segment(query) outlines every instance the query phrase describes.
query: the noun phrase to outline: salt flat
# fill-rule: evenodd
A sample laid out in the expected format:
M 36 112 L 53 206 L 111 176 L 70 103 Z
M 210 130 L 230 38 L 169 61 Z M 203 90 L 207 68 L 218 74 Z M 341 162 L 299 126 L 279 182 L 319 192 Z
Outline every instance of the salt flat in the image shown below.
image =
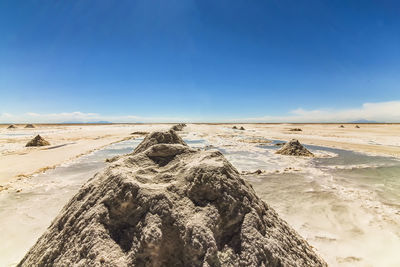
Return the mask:
M 398 202 L 400 198 L 399 169 L 399 125 L 362 124 L 356 129 L 354 124 L 345 124 L 343 129 L 337 124 L 189 124 L 179 134 L 191 147 L 203 149 L 219 149 L 239 172 L 245 173 L 244 179 L 248 180 L 262 199 L 268 203 L 321 254 L 330 266 L 398 266 L 400 259 L 393 253 L 400 248 Z M 106 164 L 103 158 L 115 156 L 113 146 L 127 147 L 118 153 L 129 153 L 144 135 L 132 135 L 133 132 L 146 132 L 169 129 L 172 124 L 113 124 L 109 125 L 40 125 L 33 129 L 18 129 L 9 130 L 4 127 L 0 130 L 1 143 L 0 169 L 2 175 L 7 174 L 1 185 L 8 190 L 1 191 L 2 217 L 0 224 L 6 231 L 9 242 L 2 247 L 4 263 L 17 262 L 47 227 L 56 214 L 83 183 Z M 274 144 L 296 138 L 308 147 L 316 157 L 312 158 L 285 156 L 274 154 L 278 147 Z M 28 148 L 23 147 L 35 134 L 40 134 L 52 144 L 48 147 Z M 54 169 L 44 171 L 51 166 L 59 166 Z M 303 131 L 289 131 L 298 127 Z M 231 129 L 243 126 L 245 130 Z M 256 169 L 262 171 L 260 175 L 255 174 Z M 98 158 L 92 168 L 93 158 Z M 21 248 L 21 242 L 25 242 L 25 247 Z
M 137 131 L 146 131 L 161 130 L 169 128 L 172 124 L 127 124 L 93 125 L 88 124 L 66 125 L 38 125 L 32 129 L 26 128 L 22 125 L 17 125 L 18 129 L 7 129 L 8 125 L 0 125 L 0 185 L 4 185 L 14 179 L 31 176 L 31 175 L 53 167 L 107 145 L 128 138 L 132 137 L 131 133 Z M 189 124 L 186 130 L 188 132 L 194 132 L 208 139 L 216 141 L 222 137 L 228 139 L 236 136 L 273 139 L 286 141 L 295 138 L 306 144 L 324 146 L 389 156 L 400 157 L 400 124 L 361 124 L 359 128 L 355 128 L 355 124 L 344 124 L 344 128 L 339 128 L 340 124 Z M 52 144 L 48 147 L 26 148 L 25 144 L 37 134 L 41 134 Z M 233 125 L 244 126 L 245 130 L 232 130 Z M 289 131 L 293 128 L 299 128 L 303 131 Z

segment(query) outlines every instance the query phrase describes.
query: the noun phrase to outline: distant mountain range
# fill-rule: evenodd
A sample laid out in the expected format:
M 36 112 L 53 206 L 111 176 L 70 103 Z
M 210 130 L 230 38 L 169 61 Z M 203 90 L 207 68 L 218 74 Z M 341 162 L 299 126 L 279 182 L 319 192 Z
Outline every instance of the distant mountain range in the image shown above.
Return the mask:
M 105 121 L 101 121 L 89 122 L 73 121 L 65 121 L 67 122 L 62 122 L 59 124 L 110 124 L 113 122 Z
M 373 121 L 363 119 L 359 119 L 361 120 L 358 120 L 350 122 L 351 123 L 381 123 L 383 122 Z

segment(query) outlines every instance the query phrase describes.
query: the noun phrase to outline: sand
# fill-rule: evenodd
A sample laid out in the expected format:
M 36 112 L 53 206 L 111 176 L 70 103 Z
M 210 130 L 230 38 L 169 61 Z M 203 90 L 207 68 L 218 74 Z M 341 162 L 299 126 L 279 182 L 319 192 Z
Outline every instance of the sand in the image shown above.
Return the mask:
M 39 125 L 34 129 L 24 129 L 21 125 L 17 125 L 18 129 L 7 129 L 8 125 L 0 125 L 0 185 L 4 185 L 15 179 L 27 177 L 47 169 L 54 167 L 112 143 L 128 138 L 139 137 L 130 133 L 141 131 L 147 132 L 167 129 L 175 124 L 135 124 L 92 125 Z M 355 128 L 355 124 L 344 124 L 344 128 L 339 128 L 340 124 L 244 124 L 246 130 L 240 131 L 231 129 L 235 124 L 188 124 L 184 132 L 194 132 L 211 143 L 218 143 L 223 139 L 227 140 L 240 137 L 273 139 L 287 141 L 293 138 L 298 139 L 302 144 L 323 146 L 350 150 L 388 156 L 400 157 L 400 124 L 361 124 L 359 128 Z M 24 147 L 27 142 L 37 134 L 40 134 L 53 145 L 43 148 L 28 148 Z M 293 128 L 301 128 L 303 131 L 289 131 Z
M 208 124 L 190 124 L 186 130 L 192 132 L 201 132 L 211 137 L 221 136 L 223 134 L 227 137 L 232 137 L 242 135 L 252 137 L 288 141 L 294 138 L 299 140 L 302 144 L 322 146 L 356 151 L 385 156 L 391 156 L 400 158 L 400 124 L 359 124 L 360 128 L 355 128 L 355 124 L 344 124 L 344 128 L 339 128 L 340 124 L 245 124 L 246 131 L 236 131 L 232 130 L 233 124 L 220 125 Z M 303 131 L 289 131 L 293 128 L 301 128 Z
M 138 136 L 130 134 L 135 131 L 141 131 L 156 128 L 166 129 L 172 125 L 148 125 L 144 126 L 130 125 L 37 125 L 35 129 L 27 129 L 23 128 L 16 130 L 8 130 L 6 125 L 1 125 L 0 132 L 0 185 L 4 185 L 16 179 L 21 178 L 29 177 L 35 174 L 57 166 L 110 144 L 116 142 L 129 138 L 134 138 Z M 26 143 L 32 139 L 38 133 L 51 143 L 51 146 L 41 147 L 25 147 Z

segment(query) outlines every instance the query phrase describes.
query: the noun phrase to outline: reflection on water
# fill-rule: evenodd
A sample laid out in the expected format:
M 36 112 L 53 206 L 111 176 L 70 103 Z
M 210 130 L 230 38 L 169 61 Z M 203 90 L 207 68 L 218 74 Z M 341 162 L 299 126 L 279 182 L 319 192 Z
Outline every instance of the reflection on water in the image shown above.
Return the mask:
M 314 153 L 332 155 L 328 157 L 306 159 L 273 154 L 279 147 L 273 146 L 276 141 L 269 145 L 257 146 L 264 149 L 241 149 L 223 148 L 219 150 L 240 170 L 249 170 L 253 171 L 258 168 L 271 171 L 265 175 L 244 176 L 252 185 L 260 197 L 268 203 L 303 236 L 318 250 L 331 266 L 400 266 L 400 206 L 400 161 L 394 158 L 373 156 L 343 150 L 312 146 L 305 146 Z M 296 172 L 291 171 L 287 172 L 281 170 L 288 166 L 300 170 Z M 280 170 L 275 174 L 274 169 Z

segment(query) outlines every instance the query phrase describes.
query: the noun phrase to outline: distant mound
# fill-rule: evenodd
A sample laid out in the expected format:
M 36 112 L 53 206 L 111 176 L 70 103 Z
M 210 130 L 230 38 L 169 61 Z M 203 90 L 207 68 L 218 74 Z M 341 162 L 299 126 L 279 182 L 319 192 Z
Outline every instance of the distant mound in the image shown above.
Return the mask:
M 355 128 L 360 128 L 360 126 L 356 125 Z
M 346 128 L 342 125 L 340 125 L 339 128 Z
M 26 147 L 41 146 L 45 146 L 50 145 L 50 143 L 44 139 L 39 135 L 36 136 L 30 141 L 26 144 Z
M 171 127 L 172 130 L 177 131 L 182 131 L 185 126 L 186 128 L 186 124 L 182 123 L 175 125 Z
M 246 129 L 242 126 L 238 129 L 240 130 L 244 130 Z
M 302 129 L 298 128 L 293 128 L 288 131 L 302 131 Z
M 132 132 L 131 135 L 145 135 L 149 134 L 149 132 L 141 131 L 135 131 L 137 132 Z
M 251 186 L 241 178 L 238 172 L 219 151 L 200 151 L 189 148 L 173 131 L 151 133 L 132 154 L 124 156 L 88 181 L 63 209 L 55 219 L 47 230 L 25 256 L 18 266 L 200 266 L 326 266 L 326 264 L 298 234 L 269 206 L 258 198 Z
M 237 126 L 233 126 L 232 129 L 238 129 Z
M 145 138 L 136 148 L 133 153 L 139 153 L 156 144 L 179 144 L 184 146 L 188 146 L 187 145 L 179 135 L 173 130 L 168 130 L 170 131 L 162 132 L 153 132 L 147 136 Z
M 9 126 L 8 125 L 7 129 L 13 129 L 18 128 L 13 124 Z
M 302 156 L 313 157 L 314 155 L 302 145 L 301 145 L 299 141 L 295 139 L 292 139 L 292 140 L 283 145 L 284 146 L 275 153 L 278 154 L 285 155 L 298 156 Z
M 37 128 L 32 124 L 28 124 L 24 127 L 27 128 Z

